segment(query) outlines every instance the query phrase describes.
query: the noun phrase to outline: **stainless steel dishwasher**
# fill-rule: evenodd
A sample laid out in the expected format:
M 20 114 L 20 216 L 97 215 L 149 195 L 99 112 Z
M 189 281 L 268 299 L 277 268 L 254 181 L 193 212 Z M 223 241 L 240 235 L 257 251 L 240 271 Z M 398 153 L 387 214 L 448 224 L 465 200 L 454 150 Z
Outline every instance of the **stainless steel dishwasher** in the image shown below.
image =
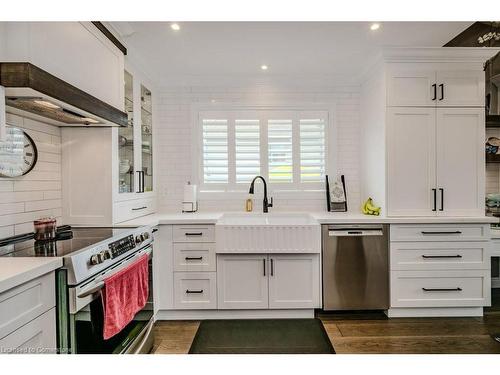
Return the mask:
M 322 232 L 323 308 L 325 310 L 373 310 L 389 308 L 389 246 L 388 225 L 368 224 L 366 225 L 322 225 Z

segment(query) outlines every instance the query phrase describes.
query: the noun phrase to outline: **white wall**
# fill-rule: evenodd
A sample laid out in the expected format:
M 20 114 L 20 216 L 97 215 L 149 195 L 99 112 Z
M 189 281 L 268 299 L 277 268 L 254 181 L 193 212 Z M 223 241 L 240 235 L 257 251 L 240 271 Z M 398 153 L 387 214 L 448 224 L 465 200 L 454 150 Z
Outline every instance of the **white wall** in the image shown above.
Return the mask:
M 59 225 L 61 221 L 61 137 L 60 128 L 18 116 L 7 114 L 7 124 L 23 128 L 35 141 L 38 151 L 38 162 L 32 171 L 24 176 L 16 178 L 0 178 L 0 238 L 22 233 L 33 231 L 33 220 L 43 217 L 52 216 L 56 217 Z
M 219 109 L 226 104 L 233 106 L 258 105 L 275 106 L 296 105 L 297 107 L 317 104 L 333 106 L 336 110 L 333 114 L 336 129 L 337 148 L 335 149 L 338 173 L 343 173 L 346 177 L 349 207 L 358 212 L 360 199 L 359 167 L 359 86 L 319 87 L 277 87 L 262 84 L 253 86 L 248 85 L 227 87 L 179 87 L 160 90 L 155 146 L 158 150 L 157 164 L 155 168 L 158 177 L 158 212 L 180 212 L 184 184 L 189 180 L 193 180 L 191 146 L 193 140 L 191 115 L 192 105 L 216 105 Z M 273 211 L 307 210 L 316 211 L 326 210 L 326 201 L 324 196 L 312 198 L 299 195 L 298 199 L 275 199 Z M 200 198 L 200 211 L 244 210 L 244 199 L 209 200 Z M 256 192 L 254 202 L 256 211 L 261 204 L 261 194 Z

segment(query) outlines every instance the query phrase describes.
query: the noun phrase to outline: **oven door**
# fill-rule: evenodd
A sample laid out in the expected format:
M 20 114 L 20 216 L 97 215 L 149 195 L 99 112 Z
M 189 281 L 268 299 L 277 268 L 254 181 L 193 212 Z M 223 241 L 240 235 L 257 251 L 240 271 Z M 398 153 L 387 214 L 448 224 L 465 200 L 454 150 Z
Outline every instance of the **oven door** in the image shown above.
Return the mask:
M 70 352 L 81 354 L 99 354 L 142 353 L 148 352 L 152 348 L 153 318 L 153 289 L 152 246 L 147 246 L 121 261 L 90 280 L 77 286 L 68 289 L 69 304 L 69 340 Z M 104 279 L 125 268 L 145 253 L 149 255 L 149 292 L 148 301 L 143 309 L 137 313 L 132 321 L 119 333 L 107 340 L 103 340 L 103 309 L 100 291 L 104 286 Z

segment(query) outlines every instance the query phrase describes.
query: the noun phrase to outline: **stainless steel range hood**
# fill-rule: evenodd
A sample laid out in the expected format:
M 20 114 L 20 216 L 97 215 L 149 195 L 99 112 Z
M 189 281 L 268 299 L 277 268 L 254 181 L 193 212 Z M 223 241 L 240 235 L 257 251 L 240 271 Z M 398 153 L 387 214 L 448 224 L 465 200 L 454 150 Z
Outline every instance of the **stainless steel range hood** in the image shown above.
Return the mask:
M 9 112 L 34 115 L 36 119 L 40 117 L 55 125 L 62 126 L 94 127 L 127 126 L 127 114 L 35 66 L 29 63 L 12 63 L 0 63 L 0 86 L 5 87 L 5 103 Z

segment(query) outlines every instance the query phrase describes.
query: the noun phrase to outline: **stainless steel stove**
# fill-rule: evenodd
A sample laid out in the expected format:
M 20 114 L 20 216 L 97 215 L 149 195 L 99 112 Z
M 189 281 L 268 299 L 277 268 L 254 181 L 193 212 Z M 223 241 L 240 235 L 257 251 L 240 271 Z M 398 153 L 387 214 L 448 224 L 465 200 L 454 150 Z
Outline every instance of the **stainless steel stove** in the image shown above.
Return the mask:
M 58 331 L 58 352 L 63 353 L 146 353 L 152 346 L 153 306 L 152 260 L 153 254 L 153 244 L 155 228 L 148 226 L 137 228 L 70 227 L 64 226 L 58 228 L 55 240 L 42 242 L 33 240 L 33 232 L 0 240 L 0 256 L 11 257 L 62 257 L 63 267 L 56 272 Z M 100 292 L 104 287 L 104 279 L 127 267 L 144 254 L 148 254 L 150 259 L 149 266 L 150 287 L 148 303 L 120 333 L 108 340 L 102 339 L 102 305 Z

